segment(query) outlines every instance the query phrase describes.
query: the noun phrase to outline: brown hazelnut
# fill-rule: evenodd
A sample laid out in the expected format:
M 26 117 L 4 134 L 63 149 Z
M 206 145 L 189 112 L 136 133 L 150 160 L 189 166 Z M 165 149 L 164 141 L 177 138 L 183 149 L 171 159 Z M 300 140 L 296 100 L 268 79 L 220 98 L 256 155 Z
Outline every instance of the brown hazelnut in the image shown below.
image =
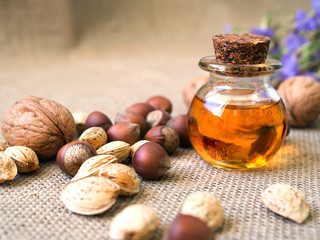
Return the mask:
M 112 127 L 111 126 L 107 132 L 107 134 L 109 141 L 123 141 L 128 143 L 131 145 L 139 141 L 140 137 L 140 127 L 138 124 L 126 122 L 115 123 Z
M 201 240 L 212 240 L 214 239 L 214 235 L 210 228 L 207 225 L 207 224 L 198 218 L 190 215 L 179 214 L 172 224 L 168 227 L 165 233 L 164 240 L 196 240 L 194 239 Z
M 138 175 L 147 180 L 156 180 L 163 176 L 171 167 L 171 161 L 167 153 L 158 143 L 149 142 L 142 145 L 134 154 L 132 159 L 132 163 L 135 170 Z
M 168 121 L 166 125 L 176 130 L 180 137 L 180 146 L 186 148 L 191 146 L 191 143 L 189 139 L 187 128 L 187 115 L 180 115 L 175 117 L 174 117 Z
M 171 116 L 168 112 L 161 110 L 156 110 L 152 111 L 148 114 L 146 119 L 148 124 L 150 128 L 161 125 L 165 125 L 171 118 Z
M 90 113 L 87 118 L 85 124 L 85 129 L 87 129 L 91 127 L 102 127 L 107 133 L 108 129 L 112 126 L 112 123 L 110 119 L 103 113 L 98 111 L 93 111 L 95 112 Z
M 317 119 L 320 113 L 320 83 L 314 79 L 310 77 L 304 76 L 297 76 L 288 79 L 281 83 L 278 89 L 280 95 L 286 108 L 288 118 L 288 122 L 290 126 L 297 127 L 306 127 L 310 124 L 316 119 Z
M 115 124 L 117 123 L 124 122 L 135 123 L 139 125 L 140 127 L 140 131 L 141 137 L 143 137 L 148 129 L 148 126 L 146 121 L 144 117 L 141 115 L 137 113 L 128 111 L 123 111 L 118 113 L 117 112 L 115 119 Z
M 172 104 L 170 100 L 165 97 L 161 96 L 155 96 L 150 98 L 145 102 L 147 103 L 153 107 L 157 110 L 162 110 L 166 111 L 170 114 L 172 111 Z
M 134 157 L 133 156 L 136 151 L 137 150 L 144 144 L 151 141 L 146 140 L 141 140 L 137 142 L 130 147 L 130 157 Z
M 152 111 L 155 110 L 152 106 L 146 103 L 138 103 L 134 104 L 127 108 L 125 109 L 128 111 L 137 113 L 141 115 L 145 118 L 146 118 L 147 114 Z
M 180 142 L 180 139 L 178 134 L 173 128 L 166 126 L 157 126 L 155 127 L 150 129 L 146 134 L 144 138 L 149 141 L 157 143 L 163 147 L 167 152 L 169 155 L 173 153 L 178 147 Z
M 183 98 L 186 106 L 189 107 L 194 96 L 200 87 L 205 84 L 208 80 L 209 79 L 208 76 L 197 76 L 199 77 L 195 77 L 186 82 L 183 89 Z
M 82 141 L 73 141 L 63 146 L 59 151 L 57 155 L 57 162 L 60 169 L 64 172 L 72 176 L 73 176 L 77 173 L 83 162 L 92 157 L 96 155 L 96 152 L 92 145 L 86 142 Z

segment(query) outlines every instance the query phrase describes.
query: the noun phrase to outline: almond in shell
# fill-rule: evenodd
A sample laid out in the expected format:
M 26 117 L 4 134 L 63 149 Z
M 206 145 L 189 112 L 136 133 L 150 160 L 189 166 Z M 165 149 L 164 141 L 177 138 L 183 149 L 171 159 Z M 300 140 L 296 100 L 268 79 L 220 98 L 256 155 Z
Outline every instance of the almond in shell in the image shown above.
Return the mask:
M 140 181 L 137 174 L 135 173 L 134 169 L 126 165 L 118 163 L 113 163 L 115 164 L 111 164 L 107 165 L 100 169 L 99 174 L 99 176 L 101 176 L 109 179 L 119 185 L 120 189 L 120 195 L 132 195 L 138 193 L 140 189 Z
M 113 141 L 109 143 L 108 143 L 97 149 L 97 153 L 98 155 L 103 154 L 113 155 L 118 158 L 118 162 L 122 162 L 128 158 L 130 153 L 130 144 L 127 143 L 123 141 Z
M 99 170 L 106 165 L 116 162 L 117 162 L 117 158 L 115 156 L 111 155 L 97 155 L 99 156 L 94 156 L 86 160 L 81 166 L 77 173 L 71 180 L 71 181 L 75 181 L 91 176 L 98 176 L 99 174 Z
M 73 182 L 72 182 L 65 186 L 62 191 L 61 199 L 67 208 L 73 212 L 84 215 L 92 215 L 99 214 L 106 211 L 115 203 L 117 198 L 119 194 L 119 186 L 113 182 L 105 178 L 93 176 Z
M 2 152 L 0 152 L 0 183 L 5 182 L 5 181 L 14 179 L 17 174 L 17 167 L 13 159 L 7 155 Z

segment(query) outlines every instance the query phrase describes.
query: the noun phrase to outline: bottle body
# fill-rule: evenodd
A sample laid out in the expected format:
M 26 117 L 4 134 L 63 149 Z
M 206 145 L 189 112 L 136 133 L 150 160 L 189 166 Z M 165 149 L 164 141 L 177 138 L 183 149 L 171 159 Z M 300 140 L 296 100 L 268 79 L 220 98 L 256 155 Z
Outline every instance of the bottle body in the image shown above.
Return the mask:
M 202 158 L 216 167 L 232 170 L 244 170 L 262 167 L 276 154 L 283 142 L 287 131 L 287 121 L 284 107 L 278 94 L 268 83 L 269 76 L 244 77 L 221 76 L 211 73 L 209 82 L 200 88 L 194 98 L 190 106 L 188 116 L 188 132 L 190 140 L 195 149 Z

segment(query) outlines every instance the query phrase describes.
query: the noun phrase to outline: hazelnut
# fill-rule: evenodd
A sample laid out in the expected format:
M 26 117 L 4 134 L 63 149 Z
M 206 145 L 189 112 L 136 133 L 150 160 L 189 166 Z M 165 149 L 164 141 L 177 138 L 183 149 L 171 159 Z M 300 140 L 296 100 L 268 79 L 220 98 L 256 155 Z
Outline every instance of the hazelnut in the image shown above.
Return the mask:
M 76 132 L 77 130 L 78 134 L 81 134 L 85 129 L 85 123 L 88 116 L 89 115 L 85 112 L 75 112 L 72 114 L 75 122 L 76 128 Z
M 152 111 L 148 114 L 146 119 L 148 124 L 150 128 L 161 125 L 165 125 L 171 118 L 171 116 L 168 112 L 161 110 L 156 110 Z
M 166 229 L 164 237 L 164 240 L 196 240 L 194 239 L 201 240 L 212 240 L 214 239 L 214 235 L 210 228 L 206 225 L 207 224 L 198 218 L 190 215 L 179 214 L 177 217 L 170 226 Z
M 171 162 L 169 157 L 167 153 L 158 143 L 149 142 L 144 144 L 137 150 L 133 156 L 132 161 L 133 166 L 137 174 L 143 178 L 147 180 L 157 180 L 162 176 L 169 170 L 171 166 Z
M 200 87 L 204 85 L 208 80 L 209 79 L 208 76 L 197 76 L 199 77 L 195 77 L 186 82 L 183 88 L 183 98 L 186 106 L 189 107 L 191 103 L 194 96 Z
M 92 145 L 86 142 L 82 141 L 73 141 L 63 146 L 59 151 L 57 155 L 57 162 L 60 169 L 64 172 L 72 176 L 76 174 L 83 163 L 83 162 L 92 157 L 96 155 L 96 152 Z
M 111 141 L 123 141 L 128 143 L 131 145 L 137 142 L 140 138 L 140 128 L 138 124 L 125 122 L 121 122 L 121 123 L 114 124 L 112 127 L 111 126 L 107 132 L 107 134 L 110 142 Z
M 172 105 L 170 100 L 165 97 L 161 96 L 155 96 L 150 98 L 145 102 L 147 103 L 153 107 L 157 110 L 161 110 L 166 111 L 170 114 L 172 111 Z
M 180 142 L 180 139 L 178 134 L 173 128 L 166 126 L 157 126 L 153 128 L 152 128 L 147 132 L 145 136 L 145 140 L 149 140 L 149 141 L 157 143 L 163 147 L 166 150 L 168 154 L 172 154 L 178 147 Z
M 87 118 L 85 124 L 85 129 L 87 129 L 91 127 L 102 127 L 107 133 L 108 129 L 112 126 L 112 123 L 110 119 L 103 113 L 98 111 L 93 111 L 95 112 L 90 113 Z
M 84 141 L 89 143 L 96 149 L 100 148 L 102 146 L 107 143 L 107 135 L 104 129 L 100 127 L 93 127 L 86 129 L 81 135 L 79 138 L 80 141 Z
M 147 114 L 152 111 L 155 110 L 152 106 L 146 103 L 138 103 L 134 104 L 127 108 L 125 109 L 128 111 L 137 113 L 141 115 L 145 118 L 146 118 Z
M 115 124 L 117 123 L 124 122 L 135 123 L 139 125 L 140 127 L 140 132 L 142 138 L 148 129 L 148 126 L 146 121 L 144 117 L 141 115 L 140 114 L 128 111 L 123 111 L 118 113 L 117 112 L 115 119 Z
M 141 140 L 137 142 L 130 147 L 130 157 L 134 157 L 133 156 L 136 151 L 137 150 L 144 144 L 151 141 L 146 140 Z
M 290 126 L 297 127 L 306 127 L 310 124 L 316 119 L 317 119 L 320 113 L 320 83 L 314 79 L 310 77 L 304 76 L 297 76 L 288 79 L 281 83 L 278 89 L 280 95 L 286 108 L 288 118 L 288 122 Z
M 39 161 L 37 156 L 35 152 L 30 148 L 23 146 L 12 146 L 7 148 L 4 152 L 4 153 L 12 158 L 15 162 L 17 166 L 18 172 L 24 173 L 29 172 L 36 171 L 39 167 Z
M 179 134 L 180 138 L 180 147 L 184 147 L 187 148 L 191 146 L 191 143 L 189 139 L 187 128 L 187 115 L 180 115 L 175 117 L 174 117 L 168 121 L 166 125 L 174 129 Z

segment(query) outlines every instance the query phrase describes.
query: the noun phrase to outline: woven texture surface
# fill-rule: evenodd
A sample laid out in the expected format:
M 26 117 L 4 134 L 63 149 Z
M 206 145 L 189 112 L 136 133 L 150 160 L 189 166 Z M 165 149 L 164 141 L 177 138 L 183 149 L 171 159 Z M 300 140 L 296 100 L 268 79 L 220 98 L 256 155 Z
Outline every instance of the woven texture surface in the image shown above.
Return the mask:
M 210 55 L 212 30 L 221 31 L 223 24 L 231 22 L 248 25 L 260 20 L 262 10 L 266 11 L 275 5 L 293 9 L 310 1 L 262 1 L 252 1 L 252 8 L 237 1 L 203 1 L 203 5 L 193 1 L 146 1 L 140 0 L 128 5 L 129 1 L 89 1 L 64 1 L 21 0 L 17 1 L 0 1 L 0 120 L 13 103 L 26 96 L 31 95 L 55 100 L 71 110 L 91 112 L 97 110 L 104 112 L 113 120 L 117 112 L 134 103 L 144 101 L 153 95 L 160 94 L 172 100 L 174 109 L 172 115 L 184 114 L 187 110 L 182 99 L 183 84 L 192 77 L 202 74 L 197 65 L 198 60 L 205 55 Z M 40 162 L 40 169 L 33 173 L 19 175 L 12 181 L 0 184 L 0 240 L 87 239 L 107 239 L 110 220 L 125 207 L 134 203 L 144 203 L 156 210 L 162 221 L 152 240 L 161 240 L 163 230 L 177 215 L 185 198 L 197 191 L 206 191 L 214 194 L 222 204 L 225 216 L 223 226 L 216 234 L 216 239 L 320 239 L 320 120 L 309 129 L 293 129 L 280 151 L 268 165 L 260 170 L 244 172 L 231 172 L 214 168 L 200 159 L 193 149 L 179 149 L 171 158 L 173 168 L 159 181 L 142 181 L 141 191 L 133 197 L 120 197 L 114 206 L 106 212 L 97 216 L 83 216 L 69 212 L 60 199 L 61 189 L 71 178 L 61 172 L 54 159 Z M 260 201 L 260 195 L 267 186 L 280 182 L 285 182 L 302 191 L 310 205 L 311 212 L 304 224 L 297 224 L 266 209 Z
M 208 164 L 201 160 L 193 150 L 179 150 L 171 157 L 173 165 L 168 174 L 159 181 L 142 181 L 141 191 L 133 197 L 121 197 L 113 207 L 105 213 L 98 216 L 82 216 L 72 213 L 64 207 L 60 199 L 60 194 L 62 186 L 69 182 L 69 178 L 59 170 L 54 160 L 42 162 L 41 167 L 37 172 L 30 174 L 21 174 L 13 181 L 2 184 L 0 188 L 1 201 L 0 206 L 0 239 L 108 239 L 107 233 L 110 219 L 118 212 L 126 206 L 135 203 L 145 203 L 155 209 L 161 218 L 161 224 L 153 239 L 161 239 L 163 228 L 175 218 L 179 211 L 183 200 L 189 195 L 196 191 L 206 191 L 214 194 L 222 202 L 225 216 L 223 227 L 216 234 L 217 239 L 289 239 L 293 236 L 297 239 L 318 239 L 320 232 L 320 206 L 319 202 L 320 190 L 319 174 L 320 170 L 318 141 L 320 137 L 320 128 L 309 130 L 293 130 L 279 153 L 269 165 L 260 170 L 245 172 L 231 172 L 213 168 Z M 312 210 L 306 222 L 300 225 L 268 211 L 260 202 L 260 193 L 269 185 L 278 182 L 288 183 L 304 192 Z
M 293 235 L 298 239 L 317 239 L 320 235 L 320 151 L 319 147 L 320 133 L 320 120 L 313 127 L 305 129 L 292 129 L 280 151 L 268 165 L 260 170 L 244 172 L 228 171 L 214 168 L 200 159 L 193 149 L 180 149 L 172 157 L 172 169 L 159 181 L 142 181 L 141 191 L 133 197 L 120 197 L 115 205 L 105 213 L 97 216 L 83 216 L 72 213 L 65 208 L 60 198 L 61 189 L 71 179 L 61 172 L 54 159 L 40 162 L 40 169 L 33 173 L 19 175 L 14 180 L 0 185 L 0 240 L 19 239 L 108 239 L 108 231 L 109 223 L 113 216 L 126 206 L 135 203 L 146 203 L 156 210 L 161 219 L 161 224 L 153 239 L 159 240 L 166 225 L 170 223 L 180 211 L 181 205 L 185 198 L 196 191 L 207 191 L 214 194 L 222 203 L 225 216 L 223 227 L 216 234 L 217 239 L 291 239 Z M 198 56 L 192 57 L 172 57 L 169 64 L 166 56 L 157 56 L 156 60 L 143 56 L 134 59 L 108 58 L 93 58 L 75 55 L 65 59 L 55 59 L 51 62 L 40 61 L 32 64 L 24 61 L 2 63 L 5 67 L 0 73 L 1 91 L 0 100 L 2 104 L 0 110 L 1 118 L 14 102 L 29 94 L 56 100 L 69 108 L 72 112 L 80 110 L 88 112 L 99 110 L 105 112 L 113 120 L 116 113 L 135 102 L 144 101 L 149 97 L 156 94 L 163 94 L 172 100 L 174 109 L 172 116 L 186 112 L 181 93 L 184 82 L 199 73 L 197 65 Z M 285 182 L 301 190 L 305 195 L 311 209 L 310 217 L 300 225 L 273 213 L 265 208 L 260 201 L 260 194 L 267 186 L 280 182 Z M 181 66 L 184 70 L 176 69 L 171 66 Z M 15 71 L 15 66 L 19 66 L 20 71 Z

